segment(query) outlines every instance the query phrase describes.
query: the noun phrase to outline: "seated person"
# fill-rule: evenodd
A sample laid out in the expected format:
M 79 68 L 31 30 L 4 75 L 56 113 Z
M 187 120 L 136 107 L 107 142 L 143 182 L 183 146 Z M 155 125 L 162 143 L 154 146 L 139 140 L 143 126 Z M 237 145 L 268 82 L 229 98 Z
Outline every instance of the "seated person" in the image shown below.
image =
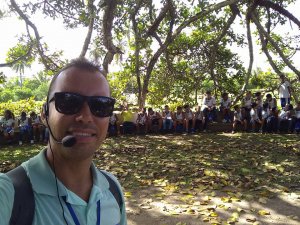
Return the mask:
M 257 112 L 260 119 L 261 121 L 262 117 L 263 101 L 261 92 L 256 92 L 255 95 L 255 102 L 257 105 Z
M 43 137 L 44 135 L 45 127 L 41 120 L 40 116 L 38 116 L 33 110 L 30 114 L 30 117 L 32 125 L 33 140 L 38 141 L 43 141 L 44 137 Z
M 117 113 L 112 112 L 114 113 L 110 116 L 109 120 L 108 133 L 109 137 L 110 136 L 118 134 L 117 124 L 118 118 L 116 114 Z
M 268 105 L 268 103 L 264 103 L 263 106 L 262 111 L 261 126 L 261 131 L 264 132 L 262 133 L 267 132 L 267 122 L 270 115 L 269 103 Z
M 20 119 L 18 120 L 18 124 L 20 132 L 19 141 L 19 145 L 23 145 L 22 144 L 25 134 L 28 138 L 29 137 L 31 143 L 32 143 L 33 145 L 34 141 L 32 137 L 32 132 L 31 127 L 32 129 L 32 123 L 30 118 L 28 118 L 26 112 L 22 111 L 24 112 L 21 112 Z
M 146 110 L 146 108 L 143 108 L 141 112 L 139 113 L 138 114 L 137 121 L 136 119 L 137 133 L 139 134 L 141 133 L 141 129 L 144 129 L 144 133 L 147 133 L 148 131 L 148 118 Z
M 149 131 L 152 131 L 153 127 L 153 125 L 158 125 L 158 129 L 161 130 L 162 128 L 162 116 L 157 112 L 155 112 L 151 107 L 149 108 L 148 109 L 148 127 Z
M 169 106 L 167 105 L 165 105 L 165 107 L 162 113 L 163 123 L 163 130 L 171 130 L 173 127 L 173 115 L 171 111 L 169 110 Z
M 121 116 L 123 117 L 123 133 L 126 134 L 131 134 L 135 132 L 136 124 L 135 113 L 129 109 L 129 106 L 125 106 L 124 109 L 125 110 L 121 112 Z
M 267 103 L 270 110 L 272 110 L 274 108 L 278 109 L 277 108 L 277 102 L 275 98 L 273 97 L 272 96 L 269 92 L 266 96 L 265 104 L 266 103 Z
M 249 122 L 251 118 L 250 117 L 251 106 L 253 102 L 254 102 L 252 98 L 252 94 L 251 91 L 247 91 L 245 96 L 242 100 L 242 109 L 243 109 L 245 113 L 245 117 L 247 120 Z
M 198 106 L 196 110 L 194 111 L 196 111 L 194 117 L 194 127 L 195 131 L 199 131 L 203 128 L 205 117 L 204 119 L 204 115 L 202 111 L 201 110 L 201 106 Z
M 1 124 L 4 137 L 7 140 L 11 140 L 12 138 L 13 140 L 14 134 L 15 121 L 13 113 L 9 110 L 5 110 L 4 115 L 4 117 L 2 119 Z
M 184 110 L 185 117 L 186 131 L 187 132 L 192 132 L 193 134 L 195 125 L 194 123 L 195 121 L 194 119 L 194 115 L 192 111 L 189 106 L 190 105 L 185 105 L 184 108 L 185 112 Z
M 289 132 L 291 130 L 292 122 L 292 114 L 293 106 L 290 104 L 286 104 L 284 108 L 280 112 L 278 118 L 278 124 L 279 132 Z
M 257 103 L 253 102 L 255 103 L 252 103 L 251 107 L 250 116 L 251 117 L 250 122 L 252 130 L 252 132 L 254 132 L 260 129 L 262 122 L 258 115 L 257 107 Z
M 202 109 L 205 119 L 205 121 L 203 129 L 205 129 L 202 131 L 206 131 L 207 125 L 209 121 L 216 121 L 216 102 L 215 98 L 211 95 L 211 91 L 207 91 L 206 94 L 207 95 L 203 98 Z
M 297 104 L 297 105 L 294 110 L 294 113 L 292 121 L 293 122 L 292 127 L 292 128 L 295 132 L 299 134 L 300 132 L 300 100 Z
M 225 123 L 231 123 L 230 109 L 231 105 L 231 101 L 228 95 L 228 93 L 223 93 L 220 100 L 220 111 L 223 119 L 222 122 Z
M 182 107 L 180 106 L 178 106 L 176 111 L 173 116 L 174 126 L 174 130 L 177 132 L 181 131 L 182 132 L 184 130 L 185 126 L 185 115 L 183 111 L 182 112 Z
M 273 108 L 269 110 L 269 115 L 266 121 L 266 128 L 267 132 L 272 133 L 276 133 L 278 130 L 278 112 L 276 108 L 276 107 Z
M 243 127 L 244 131 L 248 130 L 247 129 L 247 120 L 244 116 L 239 106 L 237 105 L 235 105 L 234 108 L 235 112 L 234 110 L 233 126 L 232 134 L 236 132 L 236 128 L 238 124 L 241 124 Z

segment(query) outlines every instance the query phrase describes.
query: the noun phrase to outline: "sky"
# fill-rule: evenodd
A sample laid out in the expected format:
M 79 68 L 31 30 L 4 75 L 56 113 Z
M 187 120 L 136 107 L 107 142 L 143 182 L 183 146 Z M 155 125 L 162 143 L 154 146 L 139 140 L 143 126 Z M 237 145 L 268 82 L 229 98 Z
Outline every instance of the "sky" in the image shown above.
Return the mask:
M 87 28 L 67 29 L 60 23 L 49 18 L 45 19 L 42 15 L 38 15 L 31 18 L 37 27 L 43 41 L 45 41 L 49 46 L 50 50 L 64 50 L 64 58 L 69 59 L 76 58 L 80 53 L 87 30 Z M 18 19 L 16 15 L 12 15 L 11 17 L 7 17 L 1 20 L 0 21 L 0 28 L 1 32 L 0 41 L 0 63 L 4 63 L 8 49 L 14 46 L 18 40 L 18 35 L 26 32 L 25 22 Z M 258 67 L 266 71 L 270 67 L 264 55 L 260 55 L 258 46 L 254 50 L 255 59 L 254 64 L 254 70 Z M 249 63 L 248 48 L 247 46 L 241 49 L 234 46 L 232 46 L 232 50 L 240 55 L 241 59 L 244 63 L 244 65 L 247 69 Z M 30 69 L 26 69 L 24 76 L 29 78 L 34 73 L 41 70 L 42 66 L 36 64 Z M 300 0 L 297 0 L 295 5 L 287 9 L 297 17 L 300 14 L 295 10 L 300 8 Z M 0 68 L 0 71 L 3 71 L 5 75 L 9 77 L 14 76 L 18 76 L 19 75 L 7 68 Z M 290 31 L 295 32 L 299 31 L 294 24 L 292 31 L 290 25 L 286 25 L 280 32 Z M 296 68 L 300 68 L 300 53 L 294 57 L 294 61 Z M 237 32 L 241 32 L 245 34 L 246 30 L 245 29 L 241 29 L 239 25 L 235 25 L 235 29 Z M 0 0 L 0 9 L 5 8 L 7 0 Z M 112 68 L 110 66 L 110 70 L 117 71 L 118 67 Z M 19 3 L 27 0 L 17 0 L 17 3 Z

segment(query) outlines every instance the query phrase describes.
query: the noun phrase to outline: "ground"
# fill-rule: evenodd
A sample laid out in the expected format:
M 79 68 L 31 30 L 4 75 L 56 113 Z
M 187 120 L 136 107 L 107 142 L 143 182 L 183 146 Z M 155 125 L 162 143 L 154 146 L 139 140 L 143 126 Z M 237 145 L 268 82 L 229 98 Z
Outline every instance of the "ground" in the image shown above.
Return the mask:
M 185 135 L 158 135 L 136 136 L 124 136 L 116 138 L 108 138 L 103 146 L 95 153 L 95 162 L 98 167 L 113 172 L 119 179 L 125 192 L 129 225 L 143 224 L 147 225 L 220 224 L 260 224 L 293 225 L 300 224 L 300 174 L 299 170 L 300 162 L 300 136 L 294 135 L 239 133 L 235 134 L 221 133 L 209 133 L 207 134 Z M 20 146 L 0 147 L 0 171 L 4 172 L 14 167 L 39 151 L 43 146 L 38 145 L 30 146 Z

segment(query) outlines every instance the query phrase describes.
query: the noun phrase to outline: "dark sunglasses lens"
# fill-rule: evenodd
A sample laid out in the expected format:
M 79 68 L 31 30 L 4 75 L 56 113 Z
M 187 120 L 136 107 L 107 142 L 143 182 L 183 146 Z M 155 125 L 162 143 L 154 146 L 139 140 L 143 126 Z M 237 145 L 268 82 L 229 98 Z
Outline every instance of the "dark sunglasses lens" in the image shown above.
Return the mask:
M 108 117 L 112 115 L 114 108 L 114 100 L 113 98 L 105 97 L 91 97 L 89 100 L 89 104 L 91 112 L 97 117 Z
M 69 93 L 55 93 L 55 106 L 57 111 L 64 114 L 70 115 L 78 113 L 80 110 L 84 101 L 84 99 L 80 96 L 75 94 Z

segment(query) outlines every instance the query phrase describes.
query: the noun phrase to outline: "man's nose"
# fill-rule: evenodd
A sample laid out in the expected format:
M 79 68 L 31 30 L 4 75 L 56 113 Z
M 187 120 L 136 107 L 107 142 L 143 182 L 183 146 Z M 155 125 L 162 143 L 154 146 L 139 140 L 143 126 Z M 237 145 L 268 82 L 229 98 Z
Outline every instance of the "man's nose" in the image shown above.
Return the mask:
M 91 111 L 90 110 L 88 103 L 85 101 L 81 109 L 76 116 L 76 121 L 79 122 L 88 123 L 92 122 L 93 118 L 93 115 Z

